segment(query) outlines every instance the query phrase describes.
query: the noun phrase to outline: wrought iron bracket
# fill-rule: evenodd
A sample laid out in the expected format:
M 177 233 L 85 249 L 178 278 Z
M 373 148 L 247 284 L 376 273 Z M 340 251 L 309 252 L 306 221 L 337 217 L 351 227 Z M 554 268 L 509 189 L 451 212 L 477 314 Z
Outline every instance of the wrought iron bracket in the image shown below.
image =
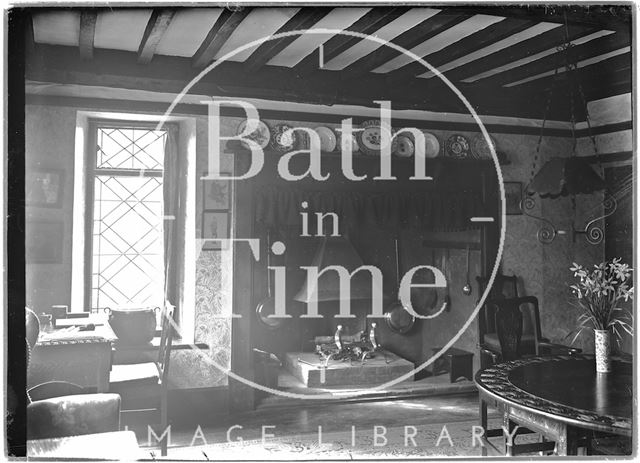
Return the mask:
M 603 202 L 604 214 L 589 221 L 583 229 L 576 229 L 573 224 L 570 231 L 573 243 L 578 235 L 585 235 L 587 242 L 593 245 L 601 243 L 604 237 L 604 232 L 601 226 L 596 225 L 598 222 L 613 214 L 617 208 L 617 200 L 612 196 L 608 196 Z M 527 211 L 535 208 L 535 200 L 529 196 L 522 200 L 520 207 L 524 215 L 545 222 L 537 231 L 537 240 L 544 244 L 549 244 L 553 242 L 558 235 L 564 235 L 568 233 L 563 230 L 558 230 L 550 220 L 532 214 Z
M 580 230 L 572 226 L 572 239 L 574 243 L 577 235 L 584 234 L 588 243 L 595 245 L 601 243 L 604 237 L 604 232 L 602 226 L 597 226 L 596 223 L 613 214 L 617 208 L 617 202 L 614 196 L 608 196 L 603 202 L 604 214 L 588 222 L 584 228 Z
M 553 223 L 549 220 L 539 216 L 527 212 L 535 207 L 535 201 L 530 195 L 521 201 L 520 208 L 525 215 L 545 223 L 538 230 L 536 235 L 539 242 L 545 244 L 549 244 L 553 242 L 557 235 L 565 234 L 564 230 L 557 230 Z

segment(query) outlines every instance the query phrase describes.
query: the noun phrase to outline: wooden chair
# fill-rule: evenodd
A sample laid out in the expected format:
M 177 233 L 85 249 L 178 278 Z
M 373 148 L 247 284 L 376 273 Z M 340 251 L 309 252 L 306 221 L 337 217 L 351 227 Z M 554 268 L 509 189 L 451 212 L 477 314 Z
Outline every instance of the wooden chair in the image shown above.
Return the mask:
M 525 311 L 527 305 L 537 306 L 537 299 L 531 296 L 510 298 L 493 299 L 486 302 L 487 309 L 490 309 L 494 317 L 494 323 L 499 344 L 500 352 L 500 361 L 506 361 L 515 360 L 522 357 L 523 318 L 524 320 L 523 307 Z
M 580 349 L 573 349 L 547 342 L 539 342 L 539 337 L 538 299 L 532 296 L 490 299 L 485 302 L 486 309 L 493 315 L 493 323 L 495 327 L 500 349 L 499 354 L 499 361 L 503 362 L 520 359 L 524 354 L 522 346 L 524 319 L 528 314 L 533 314 L 535 318 L 533 322 L 534 355 L 540 355 L 540 349 L 544 344 L 545 348 L 569 349 L 564 351 L 569 354 L 571 349 L 580 353 Z M 511 443 L 504 435 L 505 452 L 507 456 L 515 456 L 519 454 L 535 452 L 548 452 L 554 449 L 556 443 L 548 441 L 541 434 L 541 442 L 526 444 L 515 444 L 517 435 L 532 433 L 534 431 L 524 428 L 519 428 Z M 480 423 L 486 431 L 487 437 L 496 437 L 504 434 L 502 429 L 487 429 L 487 402 L 480 398 Z M 507 428 L 509 433 L 513 432 L 516 424 L 506 411 L 498 408 L 503 417 L 503 427 Z M 498 406 L 494 402 L 493 406 Z
M 546 355 L 565 354 L 572 355 L 581 352 L 581 349 L 552 343 L 541 334 L 540 312 L 538 299 L 530 295 L 526 302 L 522 300 L 521 307 L 527 310 L 522 311 L 522 332 L 519 344 L 519 355 Z M 481 368 L 485 368 L 491 364 L 504 360 L 501 343 L 499 339 L 496 323 L 496 304 L 489 305 L 486 300 L 479 314 L 478 328 Z M 497 275 L 490 291 L 488 300 L 497 301 L 504 299 L 518 298 L 518 276 Z M 476 277 L 480 288 L 480 294 L 485 290 L 487 278 Z
M 110 377 L 109 390 L 120 395 L 122 399 L 122 412 L 136 412 L 151 411 L 159 412 L 160 417 L 161 455 L 167 456 L 168 438 L 169 433 L 165 434 L 168 424 L 168 377 L 173 335 L 173 318 L 174 308 L 167 303 L 161 314 L 162 324 L 160 343 L 156 361 L 140 363 L 113 365 Z
M 521 345 L 523 330 L 523 315 L 521 310 L 522 306 L 532 302 L 536 298 L 528 297 L 502 297 L 499 293 L 497 298 L 485 300 L 484 310 L 491 315 L 490 320 L 499 344 L 498 349 L 485 349 L 485 353 L 491 356 L 494 362 L 515 360 L 521 356 Z M 481 396 L 479 405 L 480 423 L 484 430 L 486 438 L 504 436 L 505 453 L 511 457 L 514 453 L 514 447 L 515 435 L 512 442 L 509 442 L 502 428 L 489 429 L 487 415 L 488 404 Z M 515 426 L 504 410 L 496 402 L 490 405 L 498 408 L 499 412 L 503 417 L 502 425 L 511 434 Z M 532 433 L 526 429 L 519 429 L 518 434 Z M 511 283 L 515 285 L 515 277 L 507 277 Z M 482 456 L 486 455 L 486 450 L 483 446 Z
M 500 348 L 495 325 L 495 315 L 491 307 L 487 307 L 486 301 L 481 309 L 478 316 L 478 345 L 480 352 L 481 369 L 499 361 L 500 356 Z M 518 292 L 517 277 L 498 274 L 496 277 L 488 295 L 488 299 L 497 299 L 518 297 Z M 476 277 L 479 288 L 479 294 L 483 293 L 487 284 L 488 278 L 482 277 Z

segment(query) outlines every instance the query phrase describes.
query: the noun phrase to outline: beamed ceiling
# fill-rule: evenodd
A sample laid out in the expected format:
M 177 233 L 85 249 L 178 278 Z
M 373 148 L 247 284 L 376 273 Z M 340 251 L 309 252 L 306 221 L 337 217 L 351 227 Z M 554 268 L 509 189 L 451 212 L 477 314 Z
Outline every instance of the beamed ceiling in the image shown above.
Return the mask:
M 32 28 L 28 31 L 26 76 L 29 81 L 102 86 L 176 93 L 208 65 L 249 42 L 278 33 L 310 29 L 342 30 L 375 36 L 417 54 L 442 72 L 464 95 L 480 114 L 542 118 L 548 89 L 554 81 L 554 98 L 548 115 L 555 120 L 569 120 L 570 89 L 582 89 L 588 101 L 631 91 L 631 7 L 593 7 L 525 6 L 519 7 L 357 6 L 340 7 L 147 8 L 32 9 Z M 391 100 L 394 108 L 467 113 L 461 102 L 439 78 L 419 63 L 395 49 L 367 39 L 335 33 L 294 35 L 268 41 L 228 57 L 188 92 L 201 95 L 247 97 L 325 104 L 352 104 L 376 106 L 373 100 Z M 565 70 L 566 59 L 578 66 L 574 81 Z M 583 119 L 581 104 L 576 104 L 576 118 Z M 570 43 L 568 56 L 562 47 L 568 36 Z

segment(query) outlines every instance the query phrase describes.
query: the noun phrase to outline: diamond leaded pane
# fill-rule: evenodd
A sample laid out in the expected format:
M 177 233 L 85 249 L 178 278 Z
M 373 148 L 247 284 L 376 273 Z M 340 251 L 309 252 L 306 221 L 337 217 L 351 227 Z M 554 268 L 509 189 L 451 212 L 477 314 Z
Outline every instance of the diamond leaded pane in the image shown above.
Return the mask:
M 161 306 L 164 298 L 164 256 L 162 235 L 163 231 L 163 197 L 162 178 L 157 176 L 131 175 L 101 175 L 98 167 L 94 183 L 94 214 L 93 221 L 91 295 L 93 308 L 128 306 Z M 161 169 L 164 153 L 164 132 L 136 129 L 98 129 L 99 146 L 97 163 L 100 168 L 130 169 L 139 173 L 141 169 Z
M 97 135 L 97 145 L 96 168 L 141 169 L 162 169 L 164 158 L 165 131 L 133 128 L 98 128 Z

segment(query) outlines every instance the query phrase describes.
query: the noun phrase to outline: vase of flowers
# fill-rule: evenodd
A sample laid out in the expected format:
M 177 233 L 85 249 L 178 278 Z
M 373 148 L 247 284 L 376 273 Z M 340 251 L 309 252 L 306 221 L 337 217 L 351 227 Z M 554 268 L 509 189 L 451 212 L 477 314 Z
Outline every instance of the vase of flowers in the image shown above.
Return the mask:
M 611 372 L 611 363 L 610 359 L 611 347 L 611 334 L 609 330 L 594 329 L 595 358 L 596 362 L 596 371 L 599 373 Z
M 595 265 L 592 269 L 588 269 L 578 264 L 574 263 L 570 269 L 578 281 L 570 287 L 577 301 L 576 305 L 582 312 L 578 319 L 578 326 L 572 344 L 584 329 L 590 328 L 594 330 L 595 344 L 596 370 L 599 374 L 611 371 L 610 353 L 612 335 L 619 344 L 623 330 L 633 336 L 633 321 L 630 312 L 618 306 L 620 302 L 633 299 L 633 289 L 631 275 L 633 270 L 628 265 L 621 262 L 621 257 Z

